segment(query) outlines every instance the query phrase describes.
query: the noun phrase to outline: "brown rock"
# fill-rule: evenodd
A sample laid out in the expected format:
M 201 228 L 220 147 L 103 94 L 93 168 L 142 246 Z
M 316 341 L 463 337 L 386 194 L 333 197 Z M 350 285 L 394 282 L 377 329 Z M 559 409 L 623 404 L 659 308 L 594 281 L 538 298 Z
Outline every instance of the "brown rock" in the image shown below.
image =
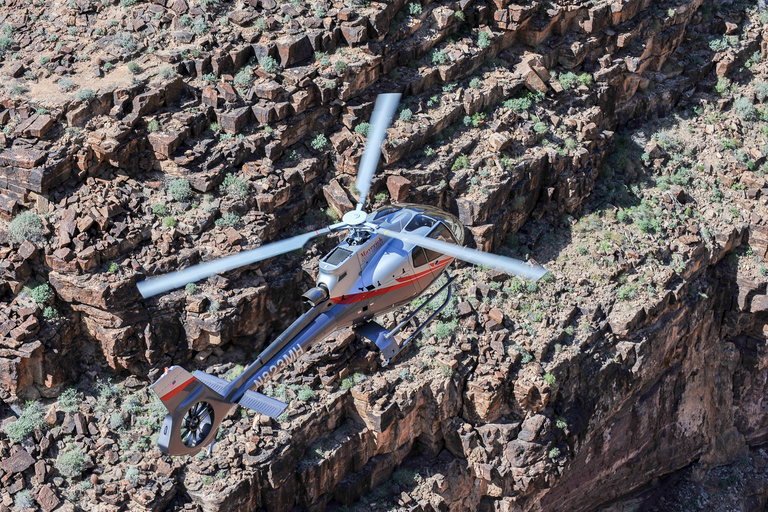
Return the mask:
M 236 102 L 238 97 L 237 93 L 233 87 L 229 83 L 223 82 L 219 82 L 216 87 L 222 98 L 228 103 L 232 103 Z
M 6 73 L 13 78 L 17 78 L 21 76 L 24 72 L 25 68 L 21 62 L 16 62 L 18 63 L 11 64 L 7 69 Z
M 61 501 L 55 493 L 47 484 L 40 489 L 38 493 L 37 500 L 41 507 L 45 512 L 50 512 L 60 505 Z
M 282 86 L 273 80 L 265 80 L 261 81 L 253 86 L 253 92 L 257 97 L 270 100 L 273 100 L 277 98 L 282 90 Z
M 504 313 L 499 309 L 494 307 L 490 311 L 488 316 L 497 323 L 502 324 L 504 319 Z
M 229 14 L 229 21 L 239 26 L 244 27 L 250 25 L 258 16 L 256 12 L 252 11 L 239 10 L 235 10 Z
M 18 254 L 25 260 L 34 258 L 37 254 L 37 247 L 33 243 L 26 239 L 21 245 L 18 250 Z
M 0 163 L 7 166 L 14 167 L 19 167 L 29 169 L 37 166 L 43 162 L 48 154 L 44 151 L 19 147 L 13 147 L 0 152 Z
M 233 227 L 228 227 L 223 231 L 227 238 L 227 243 L 232 246 L 238 245 L 242 242 L 243 238 L 241 234 Z
M 216 108 L 218 103 L 218 93 L 215 87 L 210 86 L 206 86 L 203 90 L 202 95 L 202 100 L 203 104 L 212 107 Z
M 235 109 L 229 112 L 219 114 L 218 119 L 221 126 L 225 132 L 235 134 L 241 131 L 251 120 L 251 109 L 248 107 L 240 107 L 242 108 Z
M 404 201 L 407 197 L 410 189 L 411 182 L 407 179 L 401 176 L 390 176 L 387 180 L 387 187 L 393 201 L 400 202 Z
M 312 47 L 309 40 L 306 35 L 290 35 L 277 40 L 277 46 L 280 57 L 281 64 L 285 67 L 293 65 L 310 58 L 312 54 Z
M 34 458 L 25 450 L 20 450 L 4 460 L 0 463 L 0 467 L 7 473 L 16 473 L 23 472 L 35 463 Z
M 341 186 L 335 178 L 329 184 L 323 187 L 323 192 L 330 206 L 341 216 L 345 213 L 355 208 L 354 205 L 349 199 L 345 190 Z

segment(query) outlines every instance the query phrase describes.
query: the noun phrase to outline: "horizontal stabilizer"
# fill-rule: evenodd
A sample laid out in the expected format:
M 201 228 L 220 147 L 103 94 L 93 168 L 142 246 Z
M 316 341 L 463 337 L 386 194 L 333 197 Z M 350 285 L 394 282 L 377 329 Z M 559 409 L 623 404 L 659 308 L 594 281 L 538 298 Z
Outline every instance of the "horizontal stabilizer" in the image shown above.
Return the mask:
M 261 414 L 264 414 L 272 418 L 276 418 L 287 408 L 288 404 L 254 391 L 248 389 L 238 403 L 239 404 Z
M 228 381 L 214 376 L 199 370 L 198 370 L 193 373 L 194 377 L 210 388 L 219 395 L 224 396 L 227 394 L 227 389 L 231 383 Z

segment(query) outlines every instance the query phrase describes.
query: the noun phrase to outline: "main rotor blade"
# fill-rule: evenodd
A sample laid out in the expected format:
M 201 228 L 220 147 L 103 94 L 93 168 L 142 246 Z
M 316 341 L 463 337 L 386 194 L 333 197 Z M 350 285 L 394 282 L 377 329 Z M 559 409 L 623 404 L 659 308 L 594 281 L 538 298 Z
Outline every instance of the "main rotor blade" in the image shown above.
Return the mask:
M 494 268 L 533 280 L 538 280 L 548 272 L 545 268 L 520 261 L 515 259 L 488 253 L 446 242 L 410 233 L 394 231 L 382 228 L 375 228 L 376 232 L 384 236 L 397 239 L 456 258 L 478 265 Z
M 144 298 L 148 298 L 157 294 L 178 288 L 216 274 L 247 265 L 303 248 L 308 241 L 321 235 L 346 227 L 345 223 L 338 223 L 323 229 L 307 233 L 283 240 L 275 242 L 247 251 L 208 262 L 192 266 L 182 270 L 159 277 L 146 280 L 137 284 L 139 291 Z
M 386 133 L 396 110 L 401 95 L 396 93 L 380 94 L 377 98 L 371 120 L 364 153 L 361 160 L 356 181 L 356 186 L 360 195 L 356 210 L 362 210 L 365 205 L 373 176 L 377 167 L 381 152 L 381 145 L 386 137 Z

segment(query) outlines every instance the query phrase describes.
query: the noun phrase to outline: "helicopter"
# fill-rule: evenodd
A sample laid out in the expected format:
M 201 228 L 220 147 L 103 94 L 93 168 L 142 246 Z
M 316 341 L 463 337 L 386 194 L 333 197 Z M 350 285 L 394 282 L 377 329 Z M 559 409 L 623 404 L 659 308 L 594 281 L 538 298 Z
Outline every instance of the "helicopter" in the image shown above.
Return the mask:
M 344 230 L 348 232 L 344 240 L 320 261 L 316 285 L 301 296 L 309 309 L 276 338 L 236 380 L 230 382 L 199 370 L 191 374 L 179 366 L 171 366 L 151 387 L 168 410 L 159 434 L 158 445 L 161 451 L 174 456 L 196 454 L 206 446 L 210 454 L 219 426 L 232 407 L 239 405 L 276 419 L 289 405 L 256 391 L 283 368 L 295 361 L 313 345 L 338 329 L 350 326 L 360 335 L 374 343 L 382 353 L 385 366 L 441 312 L 451 299 L 451 286 L 456 276 L 448 275 L 447 266 L 455 259 L 500 270 L 535 281 L 548 273 L 544 267 L 464 247 L 464 227 L 455 216 L 431 206 L 408 204 L 381 207 L 370 213 L 363 211 L 386 133 L 399 102 L 400 94 L 392 93 L 377 97 L 356 182 L 360 195 L 355 209 L 344 214 L 341 221 L 330 226 L 137 283 L 137 287 L 144 298 L 175 289 L 216 274 L 303 248 L 309 241 L 322 235 Z M 445 272 L 446 282 L 395 327 L 388 330 L 375 321 L 377 317 L 407 304 L 427 290 Z M 417 313 L 447 289 L 444 302 L 400 344 L 394 336 L 413 319 Z

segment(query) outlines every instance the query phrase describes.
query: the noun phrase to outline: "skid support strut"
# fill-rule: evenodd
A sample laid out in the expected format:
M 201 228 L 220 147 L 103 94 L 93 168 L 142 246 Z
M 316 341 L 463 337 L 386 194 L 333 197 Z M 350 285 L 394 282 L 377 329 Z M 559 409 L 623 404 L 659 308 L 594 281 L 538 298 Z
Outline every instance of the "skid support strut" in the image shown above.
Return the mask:
M 452 276 L 445 271 L 448 281 L 434 293 L 422 304 L 408 315 L 403 321 L 390 331 L 388 331 L 379 324 L 373 321 L 370 321 L 356 328 L 357 332 L 377 345 L 385 359 L 384 367 L 401 351 L 429 324 L 433 321 L 442 310 L 446 307 L 450 300 L 452 295 L 452 284 L 456 277 Z M 445 300 L 424 322 L 420 324 L 412 334 L 400 345 L 394 340 L 393 336 L 412 320 L 425 306 L 431 302 L 441 293 L 447 289 L 447 295 Z

